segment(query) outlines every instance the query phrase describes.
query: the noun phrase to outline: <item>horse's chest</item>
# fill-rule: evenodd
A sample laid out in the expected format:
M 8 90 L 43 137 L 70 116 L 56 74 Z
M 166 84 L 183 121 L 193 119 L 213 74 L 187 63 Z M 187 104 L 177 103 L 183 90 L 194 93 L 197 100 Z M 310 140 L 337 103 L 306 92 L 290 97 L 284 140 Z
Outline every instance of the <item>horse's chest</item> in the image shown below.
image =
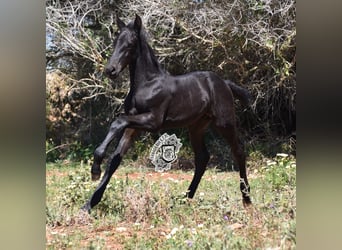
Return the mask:
M 133 98 L 134 108 L 139 112 L 137 113 L 141 113 L 148 112 L 150 110 L 151 104 L 149 99 L 144 98 L 144 96 L 137 95 Z
M 145 99 L 135 95 L 133 95 L 126 98 L 125 103 L 125 113 L 131 115 L 133 115 L 141 113 L 148 112 L 149 108 L 148 101 Z
M 134 94 L 133 92 L 129 92 L 126 98 L 125 97 L 124 105 L 124 109 L 126 114 L 130 115 L 134 115 L 138 113 L 136 107 L 135 108 L 136 104 Z
M 157 105 L 161 104 L 164 98 L 159 91 L 148 90 L 144 89 L 140 91 L 137 91 L 132 97 L 132 107 L 136 109 L 139 113 L 149 112 L 152 109 Z

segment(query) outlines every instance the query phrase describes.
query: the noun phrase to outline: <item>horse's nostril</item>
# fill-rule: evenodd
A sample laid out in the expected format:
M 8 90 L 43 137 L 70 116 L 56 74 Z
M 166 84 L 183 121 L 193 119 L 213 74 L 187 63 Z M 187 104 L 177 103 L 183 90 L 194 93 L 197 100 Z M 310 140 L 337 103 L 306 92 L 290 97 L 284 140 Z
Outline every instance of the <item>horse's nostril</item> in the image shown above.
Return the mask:
M 111 66 L 112 67 L 107 67 L 105 68 L 105 72 L 107 75 L 111 75 L 113 71 L 114 73 L 115 69 L 115 68 Z

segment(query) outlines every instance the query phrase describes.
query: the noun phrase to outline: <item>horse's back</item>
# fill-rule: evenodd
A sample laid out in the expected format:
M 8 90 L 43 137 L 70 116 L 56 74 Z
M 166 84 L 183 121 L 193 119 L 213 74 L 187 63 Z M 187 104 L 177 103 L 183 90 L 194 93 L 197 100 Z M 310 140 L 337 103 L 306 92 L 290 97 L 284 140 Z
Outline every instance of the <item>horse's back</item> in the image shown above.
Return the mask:
M 228 85 L 216 73 L 209 71 L 197 71 L 176 76 L 168 76 L 165 83 L 168 87 L 172 95 L 172 100 L 169 107 L 168 114 L 169 121 L 181 119 L 180 120 L 187 119 L 192 120 L 196 117 L 206 116 L 218 121 L 218 124 L 221 124 L 228 119 L 232 120 L 234 116 L 233 101 L 233 95 Z
M 217 126 L 221 126 L 225 127 L 232 124 L 235 124 L 235 118 L 234 99 L 233 94 L 231 90 L 229 85 L 217 74 L 213 72 L 209 71 L 199 71 L 185 75 L 188 77 L 193 76 L 193 86 L 199 86 L 202 91 L 205 92 L 205 96 L 207 97 L 208 113 L 212 118 Z
M 194 94 L 199 94 L 208 98 L 209 98 L 212 105 L 228 105 L 233 104 L 233 95 L 229 85 L 217 74 L 211 71 L 196 71 L 182 75 L 177 76 L 173 76 L 175 84 L 175 88 L 180 92 L 190 92 Z

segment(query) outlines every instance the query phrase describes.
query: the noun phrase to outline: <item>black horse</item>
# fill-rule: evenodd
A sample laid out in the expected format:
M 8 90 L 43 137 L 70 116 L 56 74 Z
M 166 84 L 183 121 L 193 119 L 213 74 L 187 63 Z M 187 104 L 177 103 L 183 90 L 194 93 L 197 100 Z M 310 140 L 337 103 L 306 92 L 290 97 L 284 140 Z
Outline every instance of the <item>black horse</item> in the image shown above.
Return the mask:
M 204 133 L 210 123 L 216 131 L 224 137 L 229 144 L 240 173 L 240 187 L 244 205 L 250 205 L 250 188 L 247 180 L 244 148 L 238 138 L 237 133 L 233 94 L 245 104 L 248 100 L 248 92 L 230 81 L 221 79 L 216 73 L 205 71 L 199 71 L 177 76 L 170 75 L 162 68 L 147 41 L 140 16 L 136 15 L 135 20 L 126 25 L 117 17 L 119 32 L 114 42 L 114 51 L 104 71 L 110 79 L 115 79 L 124 68 L 129 64 L 130 80 L 130 90 L 124 102 L 125 114 L 118 117 L 111 125 L 107 136 L 94 153 L 94 162 L 91 169 L 92 179 L 96 180 L 100 178 L 101 172 L 100 165 L 105 155 L 105 151 L 112 140 L 116 137 L 119 141 L 115 151 L 111 156 L 104 175 L 98 187 L 88 202 L 82 208 L 88 211 L 100 202 L 106 187 L 112 175 L 119 165 L 124 155 L 139 131 L 147 131 L 154 132 L 163 129 L 186 127 L 189 131 L 191 144 L 195 154 L 195 174 L 187 192 L 187 197 L 193 197 L 209 160 L 209 155 L 204 142 Z

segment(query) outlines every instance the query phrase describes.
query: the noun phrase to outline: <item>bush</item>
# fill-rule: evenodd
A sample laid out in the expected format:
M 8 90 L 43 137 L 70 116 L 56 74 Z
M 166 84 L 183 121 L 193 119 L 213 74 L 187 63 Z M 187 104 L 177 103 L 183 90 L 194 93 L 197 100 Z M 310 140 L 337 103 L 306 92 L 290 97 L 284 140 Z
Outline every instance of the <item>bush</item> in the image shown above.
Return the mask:
M 115 19 L 116 13 L 126 22 L 134 18 L 134 14 L 138 14 L 142 17 L 144 25 L 150 36 L 150 42 L 162 65 L 173 74 L 180 74 L 195 70 L 212 70 L 250 90 L 254 98 L 251 107 L 244 110 L 237 108 L 240 126 L 248 139 L 263 138 L 289 137 L 296 130 L 296 40 L 296 8 L 294 0 L 287 1 L 275 0 L 252 1 L 242 0 L 235 1 L 209 0 L 198 3 L 187 1 L 164 1 L 160 0 L 146 1 L 129 0 L 125 1 L 47 1 L 47 35 L 48 39 L 47 54 L 47 138 L 52 140 L 56 145 L 78 141 L 84 144 L 98 144 L 103 138 L 110 123 L 120 112 L 125 95 L 128 91 L 128 74 L 124 73 L 121 77 L 113 83 L 103 76 L 102 72 L 107 59 L 112 52 L 111 44 L 113 36 L 112 28 L 116 29 Z
M 296 186 L 296 163 L 294 159 L 286 154 L 277 154 L 277 157 L 273 160 L 267 162 L 267 166 L 262 168 L 263 175 L 266 182 L 271 184 L 274 190 L 279 190 L 283 189 L 286 190 L 290 186 Z

